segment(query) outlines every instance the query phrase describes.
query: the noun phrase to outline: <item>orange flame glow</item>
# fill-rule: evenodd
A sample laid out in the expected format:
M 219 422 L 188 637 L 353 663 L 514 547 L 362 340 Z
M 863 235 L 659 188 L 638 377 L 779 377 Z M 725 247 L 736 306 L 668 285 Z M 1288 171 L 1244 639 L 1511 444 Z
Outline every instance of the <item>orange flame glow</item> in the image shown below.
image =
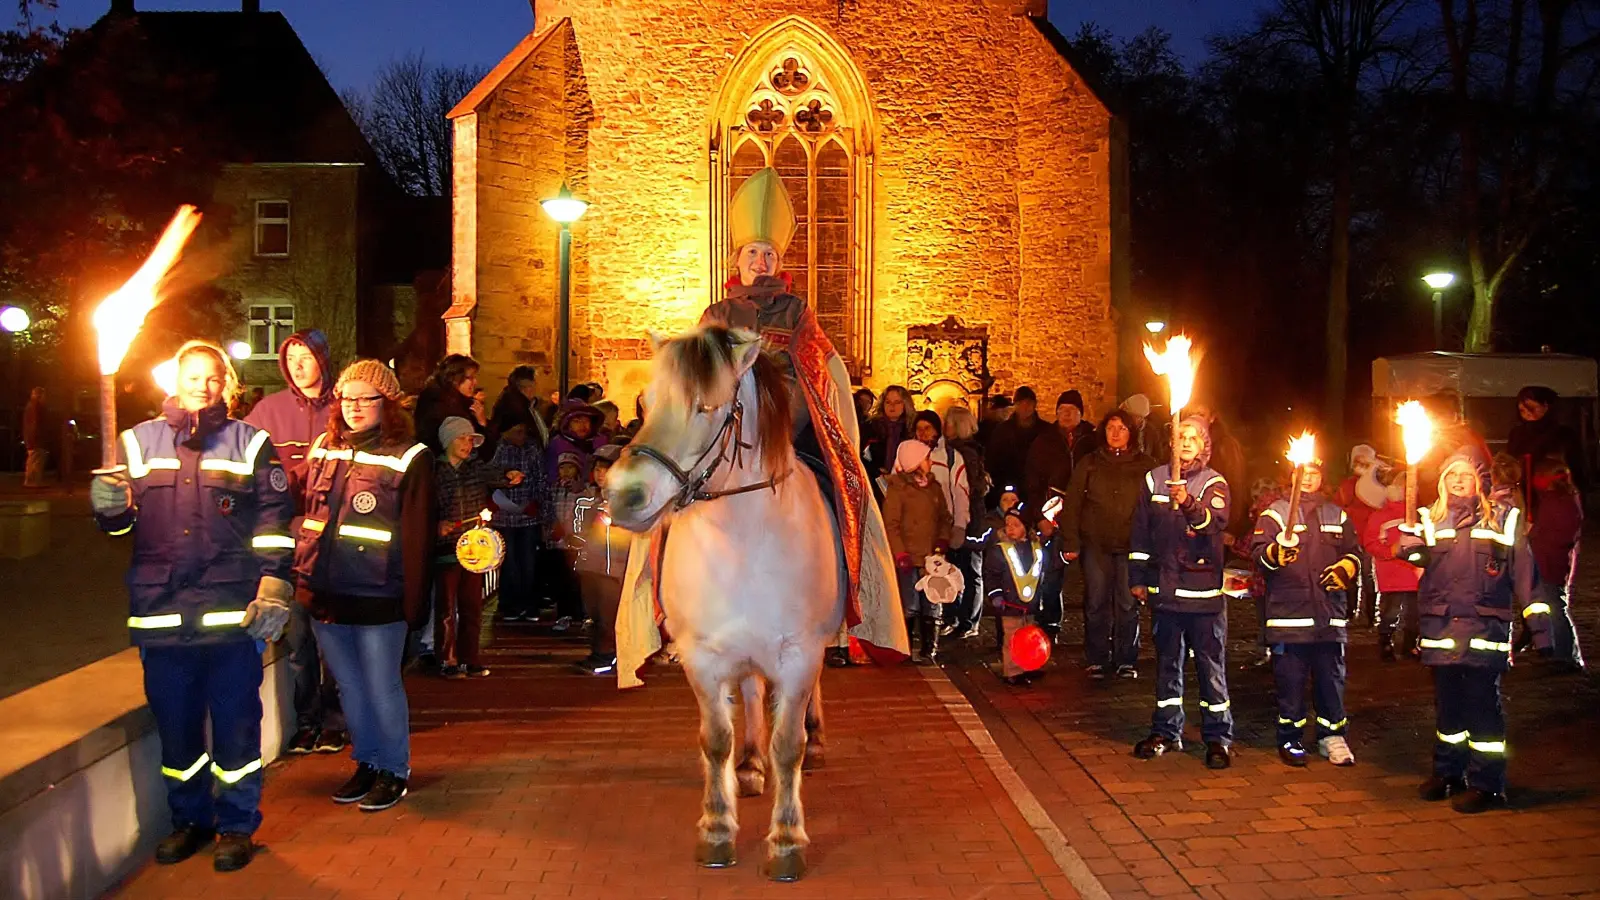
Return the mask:
M 1433 424 L 1421 402 L 1412 400 L 1402 403 L 1397 408 L 1396 421 L 1401 427 L 1407 465 L 1416 466 L 1428 452 L 1431 446 L 1433 435 Z
M 1170 338 L 1164 351 L 1159 355 L 1149 343 L 1144 346 L 1144 352 L 1155 374 L 1167 378 L 1169 386 L 1171 411 L 1175 414 L 1190 402 L 1194 382 L 1195 368 L 1190 354 L 1192 343 L 1186 335 L 1179 334 Z
M 99 364 L 102 375 L 115 375 L 146 317 L 159 301 L 158 290 L 161 282 L 178 260 L 186 243 L 200 221 L 201 215 L 194 206 L 184 205 L 178 210 L 147 259 L 136 273 L 120 288 L 105 298 L 94 313 L 93 323 L 97 332 Z
M 177 392 L 178 372 L 178 363 L 175 357 L 159 364 L 152 369 L 151 376 L 156 385 L 164 392 L 164 396 L 169 397 L 175 396 Z
M 1316 459 L 1316 440 L 1314 435 L 1307 431 L 1299 436 L 1290 440 L 1286 456 L 1287 460 L 1297 468 L 1303 467 Z

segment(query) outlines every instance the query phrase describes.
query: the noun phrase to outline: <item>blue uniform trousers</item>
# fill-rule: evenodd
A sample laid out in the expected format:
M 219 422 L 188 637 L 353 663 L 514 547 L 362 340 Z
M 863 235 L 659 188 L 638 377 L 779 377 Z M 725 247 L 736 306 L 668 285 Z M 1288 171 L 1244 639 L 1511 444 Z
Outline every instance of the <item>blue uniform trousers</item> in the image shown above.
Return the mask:
M 225 833 L 252 834 L 262 822 L 259 807 L 262 785 L 260 688 L 263 680 L 262 654 L 253 640 L 175 647 L 145 647 L 141 652 L 147 698 L 161 741 L 162 765 L 174 827 L 212 828 Z M 210 749 L 207 745 L 207 714 L 210 718 Z
M 1435 690 L 1437 731 L 1434 755 L 1434 774 L 1442 778 L 1466 781 L 1467 786 L 1502 795 L 1506 786 L 1506 730 L 1500 690 L 1501 672 L 1492 669 L 1465 665 L 1433 666 Z
M 1327 642 L 1279 644 L 1272 647 L 1278 708 L 1277 739 L 1280 745 L 1301 740 L 1307 720 L 1305 697 L 1306 680 L 1310 679 L 1317 718 L 1317 739 L 1343 734 L 1347 726 L 1344 699 L 1346 679 L 1345 646 L 1342 642 Z
M 1202 736 L 1205 741 L 1231 745 L 1233 724 L 1226 681 L 1226 645 L 1227 623 L 1226 611 L 1215 613 L 1184 613 L 1155 610 L 1153 614 L 1153 642 L 1156 654 L 1156 687 L 1157 707 L 1152 720 L 1152 731 L 1171 740 L 1181 739 L 1184 725 L 1183 694 L 1184 663 L 1189 650 L 1193 650 L 1202 712 Z

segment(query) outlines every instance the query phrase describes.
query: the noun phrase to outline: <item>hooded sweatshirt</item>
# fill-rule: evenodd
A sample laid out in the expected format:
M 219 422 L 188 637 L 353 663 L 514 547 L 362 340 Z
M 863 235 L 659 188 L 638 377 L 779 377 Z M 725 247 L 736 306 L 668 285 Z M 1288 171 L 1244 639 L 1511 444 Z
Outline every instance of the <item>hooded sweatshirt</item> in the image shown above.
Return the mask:
M 288 387 L 262 399 L 244 419 L 247 423 L 267 431 L 284 468 L 292 474 L 305 466 L 310 444 L 327 429 L 330 407 L 333 402 L 336 374 L 332 370 L 327 337 L 318 329 L 305 329 L 290 335 L 279 348 L 279 366 Z M 287 351 L 293 343 L 303 346 L 314 354 L 321 376 L 320 392 L 314 397 L 306 395 L 293 381 L 287 363 Z

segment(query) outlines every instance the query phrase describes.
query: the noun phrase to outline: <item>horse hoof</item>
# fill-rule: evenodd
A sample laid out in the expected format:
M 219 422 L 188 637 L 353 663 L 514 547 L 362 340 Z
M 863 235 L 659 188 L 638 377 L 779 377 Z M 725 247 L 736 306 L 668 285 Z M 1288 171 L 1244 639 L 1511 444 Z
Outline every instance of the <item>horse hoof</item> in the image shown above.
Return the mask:
M 797 848 L 789 852 L 773 855 L 768 858 L 765 868 L 765 873 L 769 879 L 776 882 L 789 883 L 798 881 L 804 876 L 806 869 L 806 864 L 803 850 Z
M 825 754 L 822 745 L 808 744 L 805 749 L 802 762 L 802 771 L 808 771 L 823 768 L 825 764 Z
M 761 796 L 764 792 L 765 779 L 762 772 L 752 769 L 743 769 L 736 772 L 737 788 L 737 795 L 742 798 Z
M 700 867 L 715 869 L 728 868 L 736 865 L 735 848 L 733 843 L 718 843 L 702 840 L 697 844 L 696 853 L 696 862 Z

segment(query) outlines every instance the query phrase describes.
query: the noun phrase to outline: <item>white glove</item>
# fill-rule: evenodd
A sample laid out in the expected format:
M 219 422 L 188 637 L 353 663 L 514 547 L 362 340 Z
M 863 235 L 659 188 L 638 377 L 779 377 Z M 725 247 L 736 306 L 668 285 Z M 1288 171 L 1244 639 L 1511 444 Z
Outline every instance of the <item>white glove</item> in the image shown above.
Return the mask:
M 132 504 L 130 484 L 121 477 L 110 475 L 102 475 L 94 478 L 90 485 L 89 496 L 92 509 L 96 514 L 106 517 L 116 516 L 128 510 Z
M 253 638 L 269 642 L 277 640 L 282 634 L 289 620 L 292 587 L 287 580 L 265 575 L 261 580 L 256 599 L 249 604 L 242 624 Z

